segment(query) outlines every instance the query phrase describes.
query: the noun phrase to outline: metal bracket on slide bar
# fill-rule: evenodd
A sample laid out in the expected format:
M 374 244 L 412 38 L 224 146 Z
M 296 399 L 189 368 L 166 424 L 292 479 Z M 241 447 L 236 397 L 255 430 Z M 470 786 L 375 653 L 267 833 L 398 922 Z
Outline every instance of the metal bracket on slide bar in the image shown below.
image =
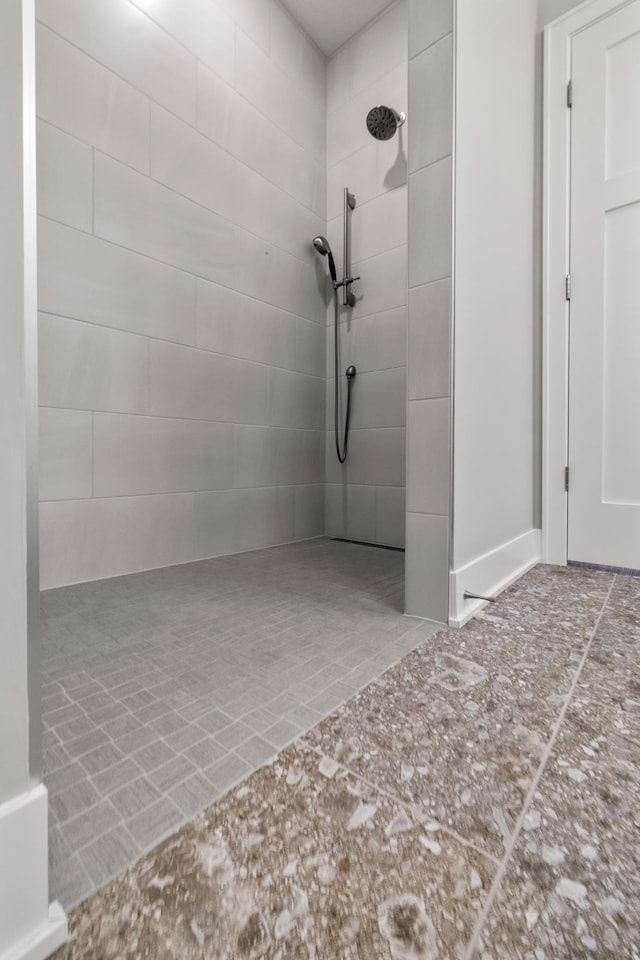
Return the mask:
M 492 597 L 484 596 L 468 591 L 464 591 L 463 595 L 463 599 L 476 599 L 485 601 L 493 603 L 497 602 L 497 597 Z

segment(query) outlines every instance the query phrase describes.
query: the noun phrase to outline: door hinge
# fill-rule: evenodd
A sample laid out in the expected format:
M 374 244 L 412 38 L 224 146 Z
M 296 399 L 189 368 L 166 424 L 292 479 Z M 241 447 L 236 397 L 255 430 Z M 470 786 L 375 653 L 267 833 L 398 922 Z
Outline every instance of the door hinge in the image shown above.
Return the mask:
M 564 469 L 564 486 L 565 492 L 568 492 L 569 488 L 569 468 L 567 465 Z
M 568 108 L 571 108 L 573 104 L 573 93 L 572 82 L 570 79 L 567 85 L 566 98 L 566 103 Z
M 567 274 L 565 280 L 565 290 L 566 300 L 569 301 L 571 300 L 571 274 Z

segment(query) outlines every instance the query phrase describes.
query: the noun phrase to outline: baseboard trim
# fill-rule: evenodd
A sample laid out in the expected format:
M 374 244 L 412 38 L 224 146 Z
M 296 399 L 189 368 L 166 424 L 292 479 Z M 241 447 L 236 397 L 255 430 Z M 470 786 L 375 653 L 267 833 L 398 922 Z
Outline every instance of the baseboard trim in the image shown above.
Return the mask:
M 541 529 L 531 529 L 520 536 L 505 543 L 468 564 L 450 573 L 450 611 L 449 626 L 460 627 L 487 605 L 487 601 L 472 599 L 465 599 L 463 595 L 465 591 L 490 597 L 496 596 L 517 580 L 541 560 Z
M 44 923 L 7 952 L 0 954 L 0 960 L 45 960 L 64 944 L 68 938 L 66 914 L 58 902 L 54 901 L 50 904 L 47 918 Z
M 48 904 L 48 794 L 42 783 L 32 789 L 0 805 L 0 862 L 3 866 L 0 888 L 2 907 L 0 914 L 0 960 L 44 960 L 65 943 L 67 936 L 67 919 L 59 903 Z

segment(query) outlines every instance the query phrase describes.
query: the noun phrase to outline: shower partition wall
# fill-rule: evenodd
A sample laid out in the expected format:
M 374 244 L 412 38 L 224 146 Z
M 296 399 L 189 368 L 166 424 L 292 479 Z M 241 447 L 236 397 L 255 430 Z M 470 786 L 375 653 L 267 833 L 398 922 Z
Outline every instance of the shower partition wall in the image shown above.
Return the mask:
M 328 62 L 327 144 L 328 172 L 327 215 L 329 240 L 339 261 L 348 254 L 343 245 L 345 184 L 358 200 L 349 216 L 351 231 L 351 262 L 344 270 L 361 278 L 351 289 L 355 299 L 353 305 L 340 305 L 340 370 L 353 363 L 358 372 L 353 390 L 348 456 L 344 466 L 336 458 L 333 440 L 334 371 L 333 304 L 327 308 L 327 381 L 326 529 L 327 535 L 400 547 L 404 545 L 405 517 L 405 435 L 407 292 L 407 127 L 401 128 L 395 138 L 384 143 L 372 140 L 365 121 L 373 103 L 392 103 L 398 110 L 407 111 L 408 28 L 406 4 L 403 0 L 384 13 L 338 51 Z M 347 379 L 343 374 L 339 384 L 344 410 L 347 397 Z

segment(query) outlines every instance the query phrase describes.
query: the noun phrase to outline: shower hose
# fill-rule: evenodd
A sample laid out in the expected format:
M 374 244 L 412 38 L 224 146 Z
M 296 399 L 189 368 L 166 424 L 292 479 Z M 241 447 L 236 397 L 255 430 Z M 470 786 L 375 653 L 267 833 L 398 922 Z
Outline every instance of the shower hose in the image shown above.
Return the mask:
M 341 464 L 345 462 L 347 454 L 351 397 L 355 368 L 350 367 L 347 373 L 347 398 L 343 447 L 341 452 L 339 432 L 339 373 L 338 369 L 339 337 L 339 318 L 338 291 L 335 287 L 334 292 L 334 426 L 336 450 L 338 459 Z M 353 373 L 348 372 L 353 369 Z

